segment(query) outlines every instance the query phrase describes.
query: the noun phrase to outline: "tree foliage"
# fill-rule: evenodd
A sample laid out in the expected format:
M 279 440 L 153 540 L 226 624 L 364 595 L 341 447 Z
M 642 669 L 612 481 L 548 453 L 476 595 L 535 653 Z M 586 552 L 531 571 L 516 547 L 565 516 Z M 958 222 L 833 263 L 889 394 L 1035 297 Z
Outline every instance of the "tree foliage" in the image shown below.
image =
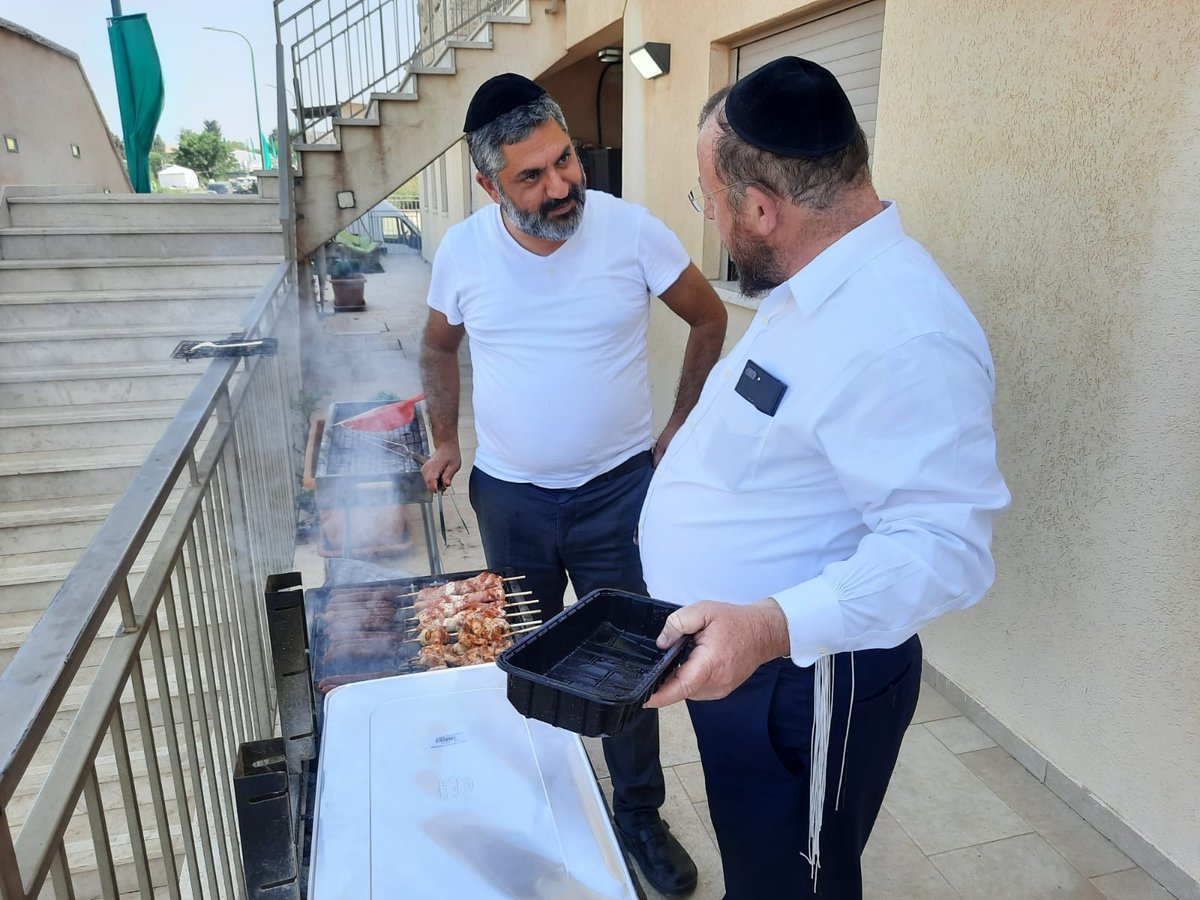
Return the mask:
M 218 124 L 216 132 L 207 129 L 208 123 L 217 124 L 210 120 L 206 123 L 206 130 L 198 133 L 186 129 L 181 131 L 178 150 L 175 156 L 175 163 L 194 170 L 200 178 L 206 181 L 222 177 L 235 168 L 236 164 L 228 144 L 220 137 Z
M 203 132 L 214 134 L 219 137 L 222 137 L 221 126 L 217 120 L 203 120 Z

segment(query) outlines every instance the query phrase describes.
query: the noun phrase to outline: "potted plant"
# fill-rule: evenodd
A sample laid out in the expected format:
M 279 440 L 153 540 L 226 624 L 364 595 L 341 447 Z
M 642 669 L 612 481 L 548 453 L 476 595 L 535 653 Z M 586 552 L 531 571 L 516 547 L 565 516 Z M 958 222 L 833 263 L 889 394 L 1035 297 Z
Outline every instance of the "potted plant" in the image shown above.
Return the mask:
M 334 311 L 365 310 L 364 292 L 366 277 L 361 271 L 361 264 L 359 260 L 349 257 L 339 257 L 330 263 L 329 272 L 334 298 Z

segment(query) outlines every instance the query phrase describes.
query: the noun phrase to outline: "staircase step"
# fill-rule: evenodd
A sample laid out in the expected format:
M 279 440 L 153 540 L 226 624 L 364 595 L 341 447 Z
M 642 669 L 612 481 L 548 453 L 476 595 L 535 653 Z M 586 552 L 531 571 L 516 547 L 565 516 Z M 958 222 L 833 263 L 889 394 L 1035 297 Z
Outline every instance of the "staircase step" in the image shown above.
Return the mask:
M 68 447 L 81 448 L 155 443 L 178 411 L 180 403 L 173 401 L 153 401 L 147 402 L 77 405 L 55 408 L 38 407 L 12 410 L 0 409 L 0 453 L 25 452 Z
M 337 126 L 347 126 L 354 127 L 358 126 L 377 127 L 381 124 L 377 118 L 348 118 L 338 117 L 333 119 L 333 124 Z
M 41 611 L 50 603 L 62 582 L 74 567 L 76 560 L 71 559 L 64 561 L 21 566 L 5 564 L 0 571 L 0 612 L 15 613 Z M 131 576 L 139 576 L 146 571 L 147 562 L 136 562 L 130 570 Z M 131 583 L 139 580 L 131 577 Z M 152 547 L 145 555 L 149 557 Z
M 43 328 L 94 327 L 131 322 L 147 325 L 186 322 L 199 326 L 217 322 L 240 322 L 262 285 L 229 288 L 223 287 L 194 289 L 174 288 L 135 290 L 46 292 L 0 294 L 0 329 L 27 330 Z
M 55 196 L 7 197 L 11 224 L 16 227 L 75 227 L 82 226 L 119 227 L 160 225 L 169 226 L 189 225 L 225 227 L 239 225 L 278 225 L 279 201 L 247 197 L 231 197 L 204 195 L 155 195 L 75 194 Z
M 41 367 L 70 364 L 103 363 L 115 359 L 131 362 L 167 360 L 181 341 L 187 339 L 220 339 L 240 331 L 236 321 L 198 327 L 189 322 L 151 325 L 0 332 L 0 350 L 7 366 L 30 366 Z
M 370 99 L 372 103 L 378 103 L 394 101 L 399 102 L 417 102 L 420 96 L 415 92 L 382 93 L 376 92 L 370 95 Z
M 144 463 L 151 446 L 135 445 L 126 447 L 91 449 L 69 449 L 6 454 L 0 458 L 0 501 L 47 500 L 78 497 L 90 490 L 107 494 L 123 492 L 137 470 Z
M 0 293 L 36 292 L 82 290 L 118 290 L 132 288 L 251 286 L 262 287 L 282 258 L 278 256 L 146 258 L 132 257 L 83 259 L 29 260 L 0 260 Z
M 100 524 L 109 514 L 119 497 L 119 493 L 57 500 L 52 503 L 43 500 L 0 502 L 0 545 L 6 554 L 34 554 L 57 550 L 74 551 L 77 555 L 88 544 Z M 176 491 L 164 504 L 164 513 L 170 514 L 176 508 L 180 491 Z M 156 541 L 165 525 L 160 523 L 151 530 L 150 539 Z
M 174 360 L 158 362 L 116 362 L 101 364 L 67 365 L 13 369 L 0 369 L 0 408 L 23 408 L 41 406 L 120 402 L 126 401 L 179 400 L 186 398 L 204 371 L 203 364 L 189 364 Z
M 451 39 L 447 41 L 447 46 L 454 49 L 471 50 L 492 50 L 494 46 L 494 42 L 490 40 Z
M 118 258 L 123 257 L 224 256 L 250 256 L 282 254 L 282 231 L 279 225 L 257 225 L 175 226 L 76 227 L 26 226 L 0 229 L 0 259 L 70 259 L 82 257 Z

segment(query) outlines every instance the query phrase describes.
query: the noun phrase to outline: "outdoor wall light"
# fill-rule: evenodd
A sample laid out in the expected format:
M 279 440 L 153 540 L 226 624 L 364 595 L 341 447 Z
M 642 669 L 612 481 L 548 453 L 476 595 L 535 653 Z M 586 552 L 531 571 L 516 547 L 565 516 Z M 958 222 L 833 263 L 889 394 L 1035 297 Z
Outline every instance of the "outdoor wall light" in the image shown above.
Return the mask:
M 12 153 L 19 153 L 19 145 L 16 137 L 11 135 L 4 135 L 4 142 L 6 151 Z
M 81 158 L 81 149 L 79 145 L 75 144 L 70 144 L 71 153 L 72 157 L 77 159 Z
M 630 51 L 630 60 L 641 76 L 648 80 L 667 74 L 670 69 L 670 45 L 666 43 L 649 42 Z
M 605 64 L 613 64 L 622 62 L 622 52 L 620 47 L 608 47 L 598 51 L 597 56 L 600 63 Z

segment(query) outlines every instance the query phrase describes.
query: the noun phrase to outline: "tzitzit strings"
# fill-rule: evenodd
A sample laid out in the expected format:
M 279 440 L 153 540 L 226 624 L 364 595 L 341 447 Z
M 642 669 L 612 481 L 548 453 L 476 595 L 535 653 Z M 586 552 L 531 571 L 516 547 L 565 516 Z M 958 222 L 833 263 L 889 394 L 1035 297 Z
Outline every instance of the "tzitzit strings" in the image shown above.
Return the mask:
M 832 723 L 835 676 L 833 655 L 819 657 L 814 666 L 813 726 L 810 749 L 809 819 L 808 853 L 802 855 L 810 865 L 814 889 L 817 883 L 820 865 L 820 833 L 822 825 L 827 780 L 829 743 Z M 835 810 L 840 808 L 855 688 L 854 654 L 850 653 L 851 686 L 848 703 L 846 725 L 838 783 L 835 795 Z

